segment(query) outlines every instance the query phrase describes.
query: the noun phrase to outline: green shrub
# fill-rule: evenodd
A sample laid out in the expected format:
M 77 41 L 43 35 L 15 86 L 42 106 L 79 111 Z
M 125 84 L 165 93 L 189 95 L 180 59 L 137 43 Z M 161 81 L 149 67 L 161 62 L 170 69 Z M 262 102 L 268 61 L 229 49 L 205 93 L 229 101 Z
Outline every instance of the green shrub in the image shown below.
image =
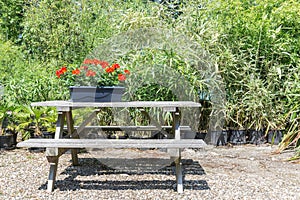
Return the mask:
M 21 24 L 23 20 L 23 8 L 28 0 L 0 0 L 0 28 L 1 26 L 0 32 L 4 35 L 6 40 L 10 40 L 14 42 L 14 43 L 18 43 L 19 42 L 19 38 L 22 33 L 22 28 Z
M 61 81 L 56 78 L 55 74 L 56 66 L 50 63 L 48 64 L 33 63 L 31 64 L 26 62 L 21 64 L 31 67 L 28 70 L 28 68 L 23 71 L 16 71 L 14 75 L 10 79 L 7 83 L 6 87 L 5 96 L 5 100 L 14 102 L 21 105 L 24 104 L 28 105 L 32 102 L 39 101 L 51 100 L 60 99 L 67 99 L 68 97 L 67 83 Z
M 57 1 L 42 0 L 42 1 L 37 0 L 30 2 L 26 9 L 23 25 L 24 28 L 22 38 L 24 50 L 28 56 L 41 60 L 45 60 L 52 59 L 61 60 L 65 62 L 79 62 L 83 60 L 87 53 L 92 49 L 95 44 L 111 35 L 113 28 L 109 26 L 109 14 L 103 10 L 105 4 L 97 1 L 77 2 L 69 0 Z

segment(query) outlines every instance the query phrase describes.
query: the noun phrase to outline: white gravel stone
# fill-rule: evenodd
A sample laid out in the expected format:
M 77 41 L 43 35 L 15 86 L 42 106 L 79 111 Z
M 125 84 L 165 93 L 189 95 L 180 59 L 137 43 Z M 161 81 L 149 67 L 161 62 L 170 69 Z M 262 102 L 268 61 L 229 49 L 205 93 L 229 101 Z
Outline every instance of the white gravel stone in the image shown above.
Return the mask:
M 175 182 L 174 169 L 168 166 L 158 171 L 148 172 L 129 172 L 117 170 L 109 170 L 89 153 L 80 153 L 79 158 L 80 166 L 71 166 L 71 154 L 64 154 L 59 161 L 57 179 L 54 192 L 48 193 L 46 189 L 49 165 L 43 153 L 31 153 L 24 149 L 18 149 L 0 152 L 0 199 L 9 199 L 58 200 L 65 200 L 72 199 L 77 200 L 120 199 L 124 200 L 143 199 L 171 200 L 178 199 L 182 200 L 217 199 L 296 199 L 300 199 L 300 164 L 288 162 L 285 160 L 294 154 L 292 152 L 281 154 L 271 154 L 277 147 L 265 145 L 261 146 L 245 145 L 230 147 L 215 147 L 209 146 L 204 150 L 184 150 L 182 156 L 185 171 L 184 194 L 178 194 L 175 190 Z

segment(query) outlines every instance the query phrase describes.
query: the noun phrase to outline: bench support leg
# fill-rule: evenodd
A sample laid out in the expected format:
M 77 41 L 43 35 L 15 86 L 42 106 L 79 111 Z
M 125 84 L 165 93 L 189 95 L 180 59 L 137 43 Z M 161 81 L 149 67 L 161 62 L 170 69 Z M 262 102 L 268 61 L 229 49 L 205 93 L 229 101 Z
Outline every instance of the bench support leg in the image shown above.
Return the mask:
M 77 132 L 74 132 L 74 122 L 72 116 L 72 112 L 71 110 L 68 112 L 66 112 L 66 119 L 68 130 L 68 134 L 73 138 L 79 138 L 79 136 Z M 78 164 L 78 150 L 76 149 L 71 149 L 72 161 L 73 166 L 77 166 Z
M 61 154 L 61 150 L 58 148 L 48 148 L 47 147 L 46 152 L 47 159 L 50 165 L 49 173 L 48 178 L 47 190 L 48 192 L 52 192 L 54 189 L 54 185 L 56 178 L 57 169 L 58 165 L 58 161 L 59 157 Z M 59 139 L 62 138 L 63 134 L 63 128 L 65 120 L 66 112 L 63 112 L 59 111 L 57 120 L 56 125 L 55 139 Z
M 176 172 L 176 176 L 177 192 L 179 193 L 183 193 L 183 175 L 182 170 L 181 153 L 181 149 L 176 149 L 175 155 L 174 153 L 173 156 L 176 156 L 175 162 Z M 173 118 L 174 120 L 172 129 L 173 129 L 175 136 L 175 140 L 181 140 L 180 120 L 180 113 L 178 108 L 177 107 L 175 112 L 173 112 Z
M 56 176 L 58 164 L 58 156 L 54 156 L 56 157 L 47 157 L 48 161 L 50 165 L 49 175 L 48 178 L 47 191 L 49 192 L 53 192 L 54 188 L 55 180 L 56 180 Z
M 78 149 L 71 149 L 72 159 L 72 165 L 74 166 L 78 166 L 79 165 L 78 162 Z
M 175 160 L 176 170 L 176 176 L 177 192 L 179 193 L 183 193 L 183 181 L 182 166 L 181 157 L 179 157 L 179 158 Z

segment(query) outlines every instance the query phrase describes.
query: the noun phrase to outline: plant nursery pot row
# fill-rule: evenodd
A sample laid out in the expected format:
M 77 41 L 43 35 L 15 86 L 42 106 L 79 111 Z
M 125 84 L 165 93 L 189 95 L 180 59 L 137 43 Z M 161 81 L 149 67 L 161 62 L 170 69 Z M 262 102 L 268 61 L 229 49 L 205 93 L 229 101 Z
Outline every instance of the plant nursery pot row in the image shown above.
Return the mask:
M 276 144 L 276 145 L 280 143 L 283 135 L 283 130 L 269 130 L 267 134 L 266 134 L 265 130 L 221 130 L 217 131 L 211 131 L 206 138 L 205 141 L 210 144 L 218 146 L 225 145 L 228 143 L 235 145 L 250 144 L 257 144 L 255 145 L 266 143 Z

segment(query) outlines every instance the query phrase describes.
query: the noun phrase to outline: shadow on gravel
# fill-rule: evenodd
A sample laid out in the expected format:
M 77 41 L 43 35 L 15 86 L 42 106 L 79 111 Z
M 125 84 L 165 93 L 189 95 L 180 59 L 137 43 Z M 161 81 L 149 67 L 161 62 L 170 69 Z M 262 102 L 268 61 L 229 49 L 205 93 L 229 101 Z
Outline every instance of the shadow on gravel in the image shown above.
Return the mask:
M 171 188 L 176 191 L 175 170 L 175 165 L 173 163 L 160 169 L 153 168 L 153 163 L 156 164 L 158 159 L 148 159 L 141 161 L 141 159 L 130 159 L 130 163 L 139 163 L 139 166 L 128 165 L 124 168 L 114 169 L 105 165 L 97 159 L 93 158 L 79 158 L 79 166 L 68 166 L 62 174 L 69 176 L 63 180 L 59 180 L 58 176 L 54 187 L 61 191 L 87 189 L 88 190 L 137 190 L 148 189 L 167 190 Z M 205 171 L 198 162 L 190 159 L 182 159 L 184 178 L 184 190 L 209 190 L 210 188 L 205 180 L 194 179 L 192 180 L 186 180 L 185 175 L 204 175 Z M 140 180 L 144 178 L 138 176 L 147 175 L 169 175 L 171 180 Z M 111 162 L 122 163 L 129 163 L 127 159 L 112 159 Z M 108 180 L 104 181 L 101 178 L 102 175 L 117 175 L 109 178 L 110 179 L 115 179 L 117 180 Z M 78 176 L 94 176 L 89 180 L 76 180 Z M 118 179 L 120 175 L 124 179 L 124 176 L 129 179 L 131 175 L 134 175 L 137 180 L 122 180 Z M 46 190 L 47 182 L 38 189 L 42 190 Z M 95 176 L 99 176 L 99 180 L 95 180 Z M 149 163 L 146 165 L 141 165 L 141 163 Z

